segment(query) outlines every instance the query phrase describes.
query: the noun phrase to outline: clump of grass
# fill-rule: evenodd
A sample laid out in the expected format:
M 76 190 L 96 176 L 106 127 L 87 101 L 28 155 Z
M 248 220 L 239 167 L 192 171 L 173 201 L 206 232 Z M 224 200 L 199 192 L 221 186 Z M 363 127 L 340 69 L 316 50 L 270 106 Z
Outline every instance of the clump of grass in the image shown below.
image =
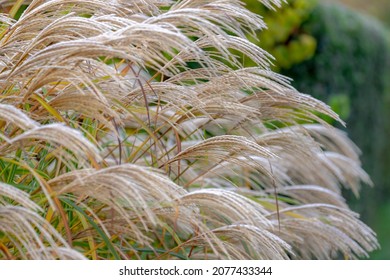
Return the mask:
M 271 57 L 246 38 L 256 30 L 266 28 L 260 16 L 252 14 L 237 0 L 178 1 L 135 1 L 31 0 L 18 20 L 12 19 L 24 1 L 2 1 L 4 12 L 1 16 L 0 49 L 1 122 L 0 167 L 0 257 L 11 259 L 53 259 L 78 258 L 101 259 L 269 259 L 333 258 L 342 255 L 348 258 L 361 257 L 378 247 L 375 235 L 348 207 L 341 195 L 341 187 L 351 188 L 357 195 L 361 181 L 369 182 L 368 176 L 360 167 L 358 150 L 344 133 L 326 124 L 317 114 L 324 114 L 342 122 L 325 104 L 292 88 L 286 78 L 271 72 Z M 248 56 L 258 67 L 244 68 L 233 52 Z M 270 9 L 281 5 L 279 0 L 263 1 Z

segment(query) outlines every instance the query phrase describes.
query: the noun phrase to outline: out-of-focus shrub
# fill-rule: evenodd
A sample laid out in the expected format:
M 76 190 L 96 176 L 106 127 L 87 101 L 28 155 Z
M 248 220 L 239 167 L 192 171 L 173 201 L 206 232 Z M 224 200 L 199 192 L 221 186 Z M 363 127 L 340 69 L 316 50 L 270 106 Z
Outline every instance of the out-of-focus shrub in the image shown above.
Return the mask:
M 252 11 L 264 16 L 264 20 L 268 27 L 268 29 L 257 34 L 260 41 L 259 45 L 275 57 L 275 70 L 279 70 L 282 68 L 289 68 L 293 65 L 301 62 L 310 58 L 314 55 L 316 48 L 316 40 L 312 35 L 306 32 L 301 28 L 304 21 L 308 19 L 318 0 L 291 0 L 284 4 L 282 8 L 276 11 L 270 10 L 256 0 L 245 0 L 248 8 Z M 246 62 L 247 66 L 251 66 L 250 62 Z
M 369 0 L 371 1 L 363 0 L 328 0 L 326 1 L 330 1 L 343 4 L 353 8 L 369 14 L 379 19 L 388 26 L 390 26 L 390 16 L 389 18 L 390 1 L 388 0 Z

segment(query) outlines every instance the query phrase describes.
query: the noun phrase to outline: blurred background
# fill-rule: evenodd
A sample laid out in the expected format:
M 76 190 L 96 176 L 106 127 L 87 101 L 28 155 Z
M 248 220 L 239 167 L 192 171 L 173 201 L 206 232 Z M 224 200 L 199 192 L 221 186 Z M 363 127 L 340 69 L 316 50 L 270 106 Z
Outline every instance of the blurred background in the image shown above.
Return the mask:
M 259 33 L 260 41 L 259 45 L 272 54 L 276 59 L 274 70 L 292 78 L 294 86 L 301 92 L 310 94 L 324 101 L 332 107 L 347 124 L 346 129 L 332 122 L 346 131 L 362 152 L 361 160 L 364 168 L 369 174 L 375 187 L 363 186 L 358 199 L 347 189 L 344 194 L 353 210 L 361 214 L 361 219 L 376 232 L 382 249 L 374 252 L 370 255 L 370 259 L 390 259 L 390 124 L 389 120 L 390 98 L 390 0 L 288 0 L 289 3 L 276 13 L 263 7 L 255 0 L 244 0 L 251 10 L 263 15 L 268 27 L 267 31 Z

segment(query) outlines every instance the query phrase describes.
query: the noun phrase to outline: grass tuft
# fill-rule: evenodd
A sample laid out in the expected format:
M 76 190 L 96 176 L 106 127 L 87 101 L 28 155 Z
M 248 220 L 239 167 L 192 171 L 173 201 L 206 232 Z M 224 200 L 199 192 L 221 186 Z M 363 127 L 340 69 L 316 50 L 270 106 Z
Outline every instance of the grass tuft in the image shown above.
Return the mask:
M 277 259 L 336 258 L 341 255 L 350 258 L 364 257 L 378 246 L 375 235 L 348 207 L 341 195 L 341 188 L 350 188 L 357 196 L 361 182 L 370 182 L 368 175 L 361 169 L 358 150 L 343 132 L 331 127 L 318 116 L 322 114 L 341 122 L 338 116 L 325 104 L 292 88 L 288 79 L 271 71 L 272 57 L 248 40 L 246 36 L 266 27 L 261 17 L 248 11 L 239 0 L 178 1 L 136 1 L 36 0 L 32 1 L 1 1 L 0 74 L 0 259 Z M 237 58 L 237 52 L 252 60 L 256 67 L 245 68 Z M 258 3 L 273 8 L 280 6 L 281 1 L 262 1 Z M 18 19 L 12 19 L 23 3 L 27 5 Z

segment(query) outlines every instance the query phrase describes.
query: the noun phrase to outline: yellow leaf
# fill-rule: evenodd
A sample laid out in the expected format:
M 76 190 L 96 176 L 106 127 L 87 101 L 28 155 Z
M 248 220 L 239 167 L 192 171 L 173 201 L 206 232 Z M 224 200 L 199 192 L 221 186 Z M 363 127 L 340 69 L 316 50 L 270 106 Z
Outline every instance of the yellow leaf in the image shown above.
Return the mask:
M 45 109 L 59 121 L 61 122 L 65 122 L 65 121 L 58 111 L 49 104 L 42 98 L 36 94 L 33 94 L 32 97 L 34 99 L 40 103 Z

